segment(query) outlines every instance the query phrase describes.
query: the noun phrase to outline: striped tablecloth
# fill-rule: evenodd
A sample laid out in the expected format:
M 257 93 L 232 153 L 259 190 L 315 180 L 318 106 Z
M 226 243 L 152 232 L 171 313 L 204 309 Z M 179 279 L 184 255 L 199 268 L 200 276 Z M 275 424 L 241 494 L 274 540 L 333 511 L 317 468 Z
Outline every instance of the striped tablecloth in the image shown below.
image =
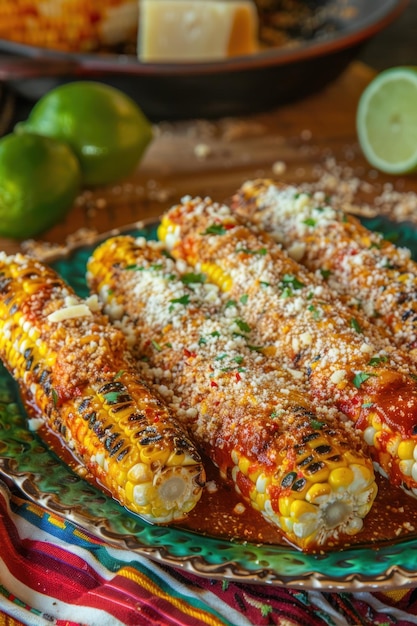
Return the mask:
M 258 584 L 250 585 L 204 578 L 148 560 L 135 553 L 105 545 L 67 521 L 18 496 L 12 495 L 0 482 L 0 626 L 16 626 L 23 623 L 32 626 L 115 626 L 119 625 L 138 626 L 248 626 L 252 625 L 307 626 L 365 626 L 406 626 L 417 623 L 417 590 L 397 590 L 387 593 L 343 593 L 309 592 Z

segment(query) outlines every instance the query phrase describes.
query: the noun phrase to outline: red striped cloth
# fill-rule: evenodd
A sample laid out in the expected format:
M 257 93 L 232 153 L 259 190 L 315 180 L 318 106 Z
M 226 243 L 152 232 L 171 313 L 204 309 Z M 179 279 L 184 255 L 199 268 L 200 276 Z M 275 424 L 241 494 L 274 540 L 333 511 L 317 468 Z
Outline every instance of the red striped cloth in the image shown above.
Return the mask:
M 318 591 L 303 591 L 258 584 L 243 584 L 204 578 L 151 561 L 135 553 L 107 546 L 67 521 L 9 492 L 0 482 L 0 626 L 108 626 L 200 626 L 344 626 L 410 626 L 417 623 L 417 590 L 396 590 L 392 594 L 374 593 L 326 593 Z

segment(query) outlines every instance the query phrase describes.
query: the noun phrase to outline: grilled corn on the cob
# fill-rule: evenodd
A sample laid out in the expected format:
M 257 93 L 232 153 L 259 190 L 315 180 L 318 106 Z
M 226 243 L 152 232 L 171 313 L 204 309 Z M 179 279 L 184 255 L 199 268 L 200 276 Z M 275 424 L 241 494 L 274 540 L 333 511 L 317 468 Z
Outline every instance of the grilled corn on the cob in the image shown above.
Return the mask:
M 241 215 L 249 219 L 268 232 L 287 249 L 289 253 L 309 269 L 327 281 L 330 287 L 348 301 L 350 305 L 360 309 L 374 323 L 391 332 L 393 342 L 399 347 L 411 353 L 417 359 L 417 265 L 411 258 L 408 250 L 397 247 L 383 238 L 381 234 L 373 232 L 364 227 L 357 218 L 331 206 L 324 193 L 320 192 L 312 195 L 301 191 L 295 187 L 276 183 L 270 180 L 261 179 L 244 183 L 234 197 L 234 208 Z
M 204 472 L 199 455 L 184 430 L 172 417 L 165 405 L 139 378 L 129 359 L 126 342 L 121 331 L 112 327 L 107 318 L 94 307 L 78 298 L 53 270 L 23 255 L 7 256 L 2 252 L 0 259 L 0 358 L 19 384 L 27 410 L 58 435 L 96 481 L 101 484 L 125 507 L 152 522 L 163 523 L 182 518 L 194 507 L 201 495 Z
M 299 372 L 282 368 L 254 345 L 251 330 L 239 315 L 237 303 L 227 302 L 216 287 L 205 282 L 202 276 L 179 266 L 164 254 L 160 244 L 130 237 L 117 237 L 108 240 L 96 249 L 88 264 L 88 283 L 105 303 L 105 310 L 124 331 L 137 358 L 141 375 L 165 396 L 175 415 L 189 427 L 195 439 L 219 468 L 222 475 L 232 480 L 238 492 L 271 523 L 277 526 L 289 540 L 305 550 L 330 543 L 340 535 L 357 533 L 363 526 L 362 518 L 368 513 L 376 494 L 372 462 L 363 452 L 361 441 L 350 428 L 337 425 L 334 412 L 323 409 L 313 412 Z
M 308 374 L 310 390 L 319 401 L 333 404 L 353 421 L 369 445 L 374 459 L 383 474 L 389 476 L 391 482 L 417 495 L 417 385 L 415 381 L 415 366 L 405 353 L 393 348 L 386 336 L 358 313 L 352 316 L 352 311 L 336 300 L 325 284 L 292 259 L 265 233 L 242 223 L 229 207 L 206 200 L 186 198 L 166 214 L 159 228 L 159 234 L 177 258 L 182 258 L 227 290 L 230 298 L 245 301 L 244 313 L 249 324 L 255 327 L 265 343 L 269 342 L 271 351 Z
M 0 38 L 28 45 L 75 52 L 86 52 L 128 41 L 136 42 L 139 7 L 137 0 L 0 0 Z

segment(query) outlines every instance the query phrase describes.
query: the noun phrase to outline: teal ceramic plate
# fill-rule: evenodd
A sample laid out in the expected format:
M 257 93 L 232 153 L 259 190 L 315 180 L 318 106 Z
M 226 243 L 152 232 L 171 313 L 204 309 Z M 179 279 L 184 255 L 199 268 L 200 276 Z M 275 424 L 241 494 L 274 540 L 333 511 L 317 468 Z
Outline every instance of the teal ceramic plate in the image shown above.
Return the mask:
M 91 486 L 69 470 L 26 426 L 26 416 L 18 397 L 15 383 L 4 369 L 0 367 L 0 474 L 11 485 L 18 487 L 27 497 L 48 510 L 59 514 L 107 543 L 136 552 L 149 558 L 205 577 L 227 579 L 240 582 L 288 585 L 294 588 L 329 590 L 336 591 L 377 590 L 417 585 L 417 539 L 407 539 L 391 545 L 384 544 L 350 549 L 318 555 L 308 555 L 286 546 L 262 545 L 233 542 L 201 535 L 178 528 L 154 526 L 127 512 L 113 500 Z M 81 296 L 87 295 L 87 289 L 84 278 L 86 262 L 93 246 L 83 246 L 69 251 L 50 262 Z M 417 233 L 405 227 L 396 231 L 400 241 L 417 251 Z M 148 224 L 136 232 L 155 239 L 155 224 Z M 389 225 L 373 222 L 372 227 L 390 229 Z

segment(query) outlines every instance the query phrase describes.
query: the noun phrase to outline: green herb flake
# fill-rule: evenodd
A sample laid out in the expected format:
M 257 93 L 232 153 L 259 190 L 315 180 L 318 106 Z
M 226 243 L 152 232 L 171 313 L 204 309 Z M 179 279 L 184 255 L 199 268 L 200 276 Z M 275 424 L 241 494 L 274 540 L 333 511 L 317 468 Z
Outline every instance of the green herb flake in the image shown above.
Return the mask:
M 52 399 L 54 407 L 55 407 L 58 405 L 59 397 L 57 392 L 53 387 L 51 391 L 52 395 Z
M 316 220 L 313 218 L 308 218 L 304 220 L 303 219 L 303 223 L 311 227 L 317 226 L 316 225 Z
M 226 309 L 230 307 L 236 307 L 237 305 L 237 301 L 232 299 L 233 300 L 228 300 L 225 305 L 225 307 Z
M 281 282 L 284 284 L 291 285 L 291 287 L 295 290 L 301 289 L 302 288 L 306 285 L 295 276 L 290 274 L 285 274 L 283 277 Z
M 325 425 L 325 423 L 317 419 L 314 418 L 310 420 L 310 423 L 313 429 L 316 430 L 321 430 Z
M 146 268 L 143 266 L 139 266 L 136 264 L 130 264 L 125 267 L 125 270 L 134 271 L 144 271 Z
M 368 363 L 368 365 L 373 366 L 377 366 L 387 362 L 388 361 L 388 357 L 384 355 L 377 357 L 372 357 Z
M 222 224 L 213 224 L 205 228 L 207 229 L 200 234 L 205 235 L 222 235 L 226 233 L 227 231 L 224 225 Z
M 152 340 L 151 343 L 154 348 L 159 352 L 163 351 L 162 350 L 162 348 L 160 344 L 154 340 Z
M 374 403 L 373 402 L 366 402 L 361 405 L 361 408 L 372 408 L 370 407 L 374 406 Z
M 178 298 L 171 299 L 170 302 L 173 304 L 180 304 L 185 305 L 189 304 L 189 295 L 187 294 L 184 295 Z
M 245 333 L 249 333 L 251 330 L 250 326 L 244 321 L 240 319 L 234 319 L 235 323 L 241 331 Z
M 327 269 L 321 268 L 320 269 L 320 273 L 322 277 L 324 280 L 328 280 L 332 272 L 330 272 L 332 271 Z
M 373 373 L 363 372 L 360 372 L 356 373 L 352 381 L 354 386 L 359 389 L 364 382 L 365 382 L 370 378 L 375 376 L 377 375 Z
M 242 304 L 246 304 L 248 302 L 248 298 L 249 298 L 248 294 L 245 294 L 240 297 L 240 301 Z
M 258 346 L 247 344 L 247 348 L 252 351 L 260 353 L 264 348 L 264 346 Z
M 363 332 L 361 327 L 359 323 L 356 319 L 357 318 L 351 318 L 350 321 L 350 327 L 354 329 L 357 333 L 361 334 Z
M 308 311 L 309 311 L 312 313 L 313 317 L 315 320 L 319 320 L 321 316 L 321 313 L 319 309 L 318 309 L 313 305 L 309 305 L 308 307 Z
M 194 273 L 190 272 L 185 274 L 181 277 L 181 282 L 186 285 L 199 283 L 201 284 L 205 282 L 206 278 L 205 274 L 199 273 Z
M 268 253 L 266 248 L 260 248 L 255 250 L 251 250 L 247 248 L 236 248 L 236 253 L 240 253 L 240 252 L 251 255 L 259 255 L 264 256 Z

